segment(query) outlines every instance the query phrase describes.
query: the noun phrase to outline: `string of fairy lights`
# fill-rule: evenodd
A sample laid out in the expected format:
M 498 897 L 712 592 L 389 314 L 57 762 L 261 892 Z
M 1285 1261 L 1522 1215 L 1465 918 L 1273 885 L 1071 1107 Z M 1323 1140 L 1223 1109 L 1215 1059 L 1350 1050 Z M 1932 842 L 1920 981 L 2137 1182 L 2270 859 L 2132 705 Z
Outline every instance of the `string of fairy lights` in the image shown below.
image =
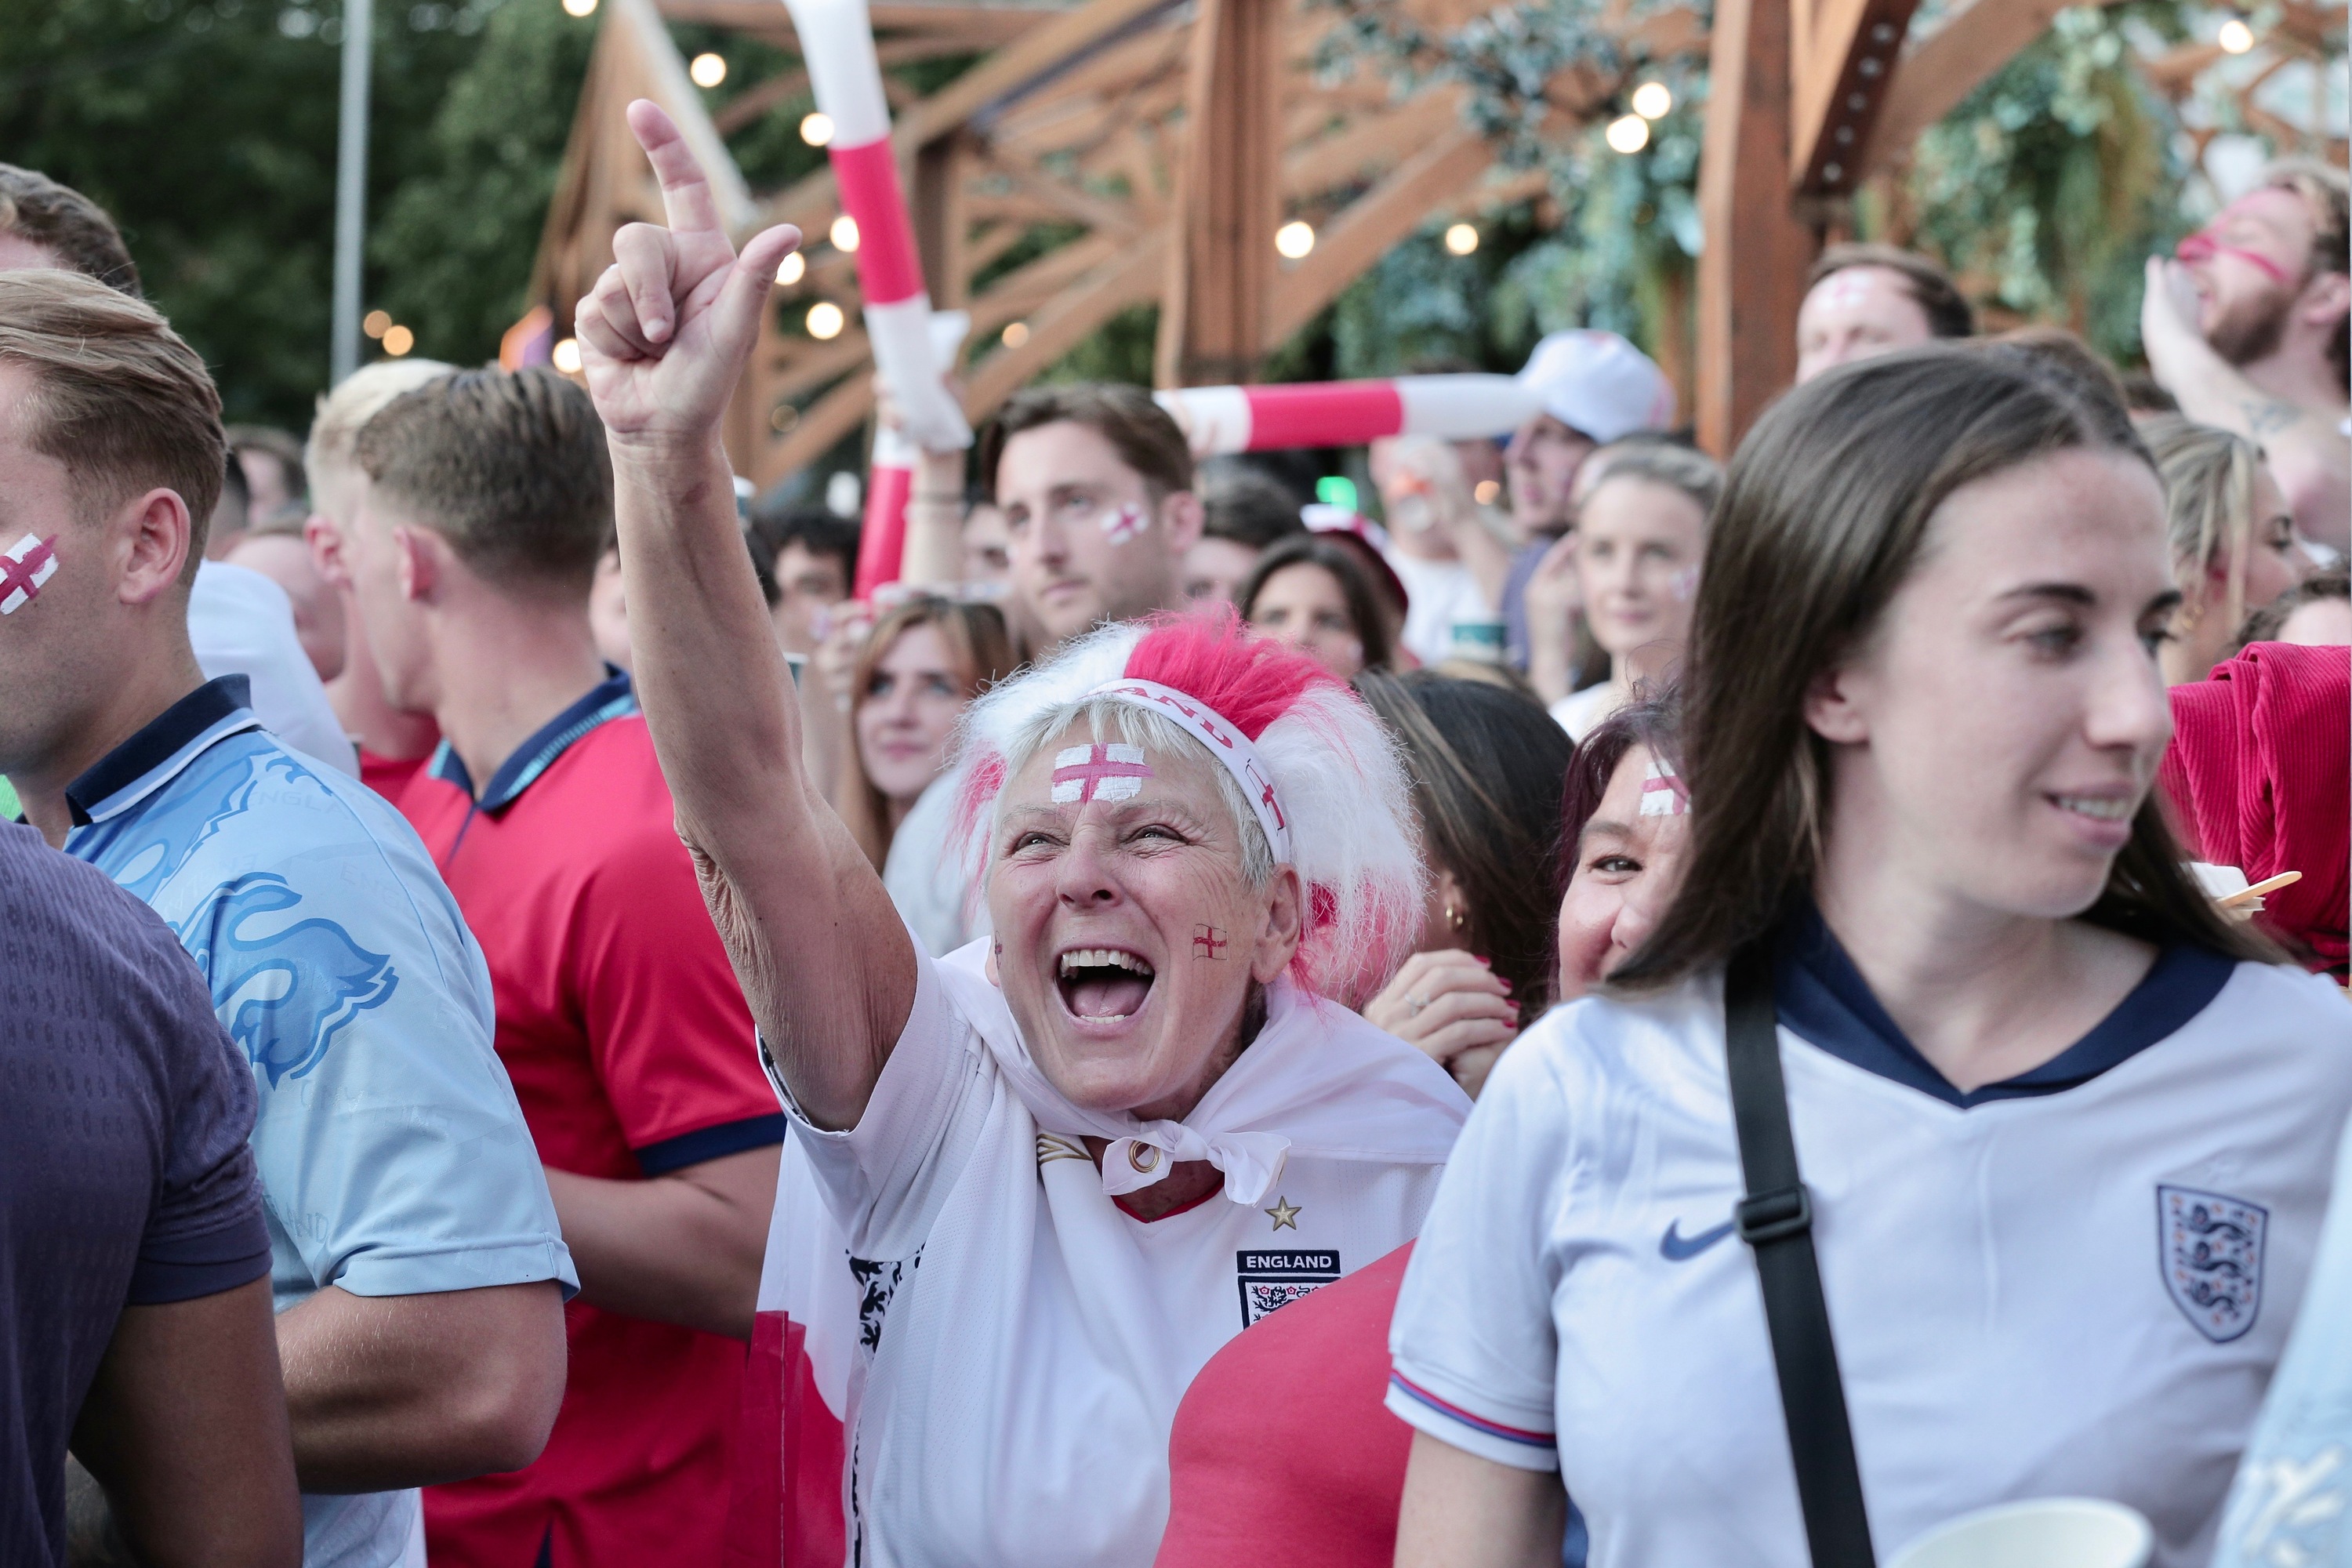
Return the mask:
M 1649 144 L 1652 125 L 1675 109 L 1675 94 L 1664 82 L 1654 79 L 1636 84 L 1625 100 L 1625 111 L 1609 121 L 1603 131 L 1604 143 L 1618 154 L 1632 155 Z M 850 325 L 846 309 L 833 299 L 819 297 L 787 308 L 797 312 L 799 328 L 811 339 L 824 342 L 837 338 Z M 388 356 L 399 357 L 414 351 L 415 333 L 380 309 L 368 312 L 362 328 Z M 1278 226 L 1272 239 L 1276 252 L 1285 261 L 1297 263 L 1314 253 L 1318 231 L 1307 218 L 1295 217 Z M 687 75 L 697 87 L 707 91 L 720 88 L 729 78 L 729 61 L 716 51 L 703 51 L 688 61 Z M 1443 247 L 1453 256 L 1465 258 L 1479 250 L 1483 234 L 1473 221 L 1454 221 L 1442 232 Z M 2221 22 L 2214 41 L 2229 55 L 2245 54 L 2259 41 L 2245 19 L 2233 16 Z M 855 220 L 844 213 L 832 221 L 823 239 L 838 254 L 854 255 L 860 237 Z M 831 118 L 820 110 L 802 117 L 797 131 L 803 142 L 815 149 L 828 145 L 835 131 Z M 781 263 L 774 281 L 784 289 L 796 290 L 810 279 L 808 256 L 796 250 Z M 553 367 L 567 374 L 578 374 L 581 362 L 577 341 L 566 336 L 552 346 Z M 1032 333 L 1028 323 L 1016 320 L 1002 327 L 998 340 L 1007 350 L 1022 348 Z M 563 9 L 574 18 L 588 18 L 596 12 L 600 0 L 561 0 Z M 789 430 L 798 413 L 787 403 L 775 411 L 778 430 Z

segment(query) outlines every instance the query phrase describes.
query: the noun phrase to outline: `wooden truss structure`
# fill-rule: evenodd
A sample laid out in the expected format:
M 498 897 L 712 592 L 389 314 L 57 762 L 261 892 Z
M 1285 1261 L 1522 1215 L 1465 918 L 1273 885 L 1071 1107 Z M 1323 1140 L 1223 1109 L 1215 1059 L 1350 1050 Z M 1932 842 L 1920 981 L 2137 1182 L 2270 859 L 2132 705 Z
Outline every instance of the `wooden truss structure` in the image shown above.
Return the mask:
M 1159 304 L 1155 377 L 1161 385 L 1243 381 L 1382 254 L 1427 221 L 1521 202 L 1543 191 L 1540 173 L 1503 171 L 1450 86 L 1399 95 L 1385 80 L 1315 80 L 1316 45 L 1342 16 L 1319 0 L 874 0 L 872 12 L 882 66 L 978 55 L 978 61 L 926 98 L 892 82 L 895 144 L 934 304 L 972 318 L 958 372 L 965 407 L 976 421 L 1124 310 Z M 1916 0 L 1717 0 L 1711 40 L 1690 10 L 1648 9 L 1637 22 L 1623 0 L 1602 21 L 1648 61 L 1709 48 L 1713 75 L 1700 201 L 1709 239 L 1700 261 L 1696 386 L 1684 391 L 1707 446 L 1725 451 L 1793 370 L 1793 321 L 1805 271 L 1841 199 L 2046 26 L 2058 0 L 1979 0 L 1906 58 L 1900 53 Z M 782 0 L 604 0 L 598 42 L 541 245 L 533 291 L 562 323 L 610 259 L 610 235 L 626 221 L 659 218 L 658 195 L 622 116 L 630 99 L 653 98 L 675 117 L 711 174 L 726 221 L 740 234 L 787 220 L 808 235 L 805 276 L 780 294 L 728 425 L 735 465 L 762 488 L 814 460 L 869 418 L 874 390 L 852 257 L 824 240 L 838 208 L 828 170 L 778 191 L 752 191 L 726 151 L 724 136 L 806 93 L 798 69 L 740 84 L 713 107 L 692 83 L 667 27 L 673 21 L 735 28 L 796 53 Z M 1547 88 L 1554 122 L 1567 127 L 1611 111 L 1630 84 L 1580 68 Z M 1432 31 L 1458 27 L 1486 9 L 1480 0 L 1385 0 Z M 800 329 L 817 300 L 840 305 L 847 324 L 825 340 Z M 1276 253 L 1276 230 L 1294 219 L 1312 226 L 1313 248 L 1296 259 Z
M 1703 445 L 1727 453 L 1766 402 L 1791 382 L 1796 363 L 1792 326 L 1807 272 L 1826 231 L 1843 220 L 1853 191 L 1905 159 L 1916 140 L 2042 33 L 2070 0 L 1974 0 L 1919 43 L 1905 47 L 1917 0 L 1717 0 L 1711 52 L 1709 117 L 1701 170 L 1700 210 L 1709 241 L 1701 255 L 1696 417 Z M 2253 102 L 2262 81 L 2294 59 L 2323 60 L 2329 18 L 2320 5 L 2286 0 L 2260 64 L 2235 90 L 2240 115 L 2274 142 L 2345 163 L 2346 147 L 2321 132 L 2289 126 Z M 2177 102 L 2224 52 L 2218 44 L 2189 44 L 2147 65 L 2154 84 Z

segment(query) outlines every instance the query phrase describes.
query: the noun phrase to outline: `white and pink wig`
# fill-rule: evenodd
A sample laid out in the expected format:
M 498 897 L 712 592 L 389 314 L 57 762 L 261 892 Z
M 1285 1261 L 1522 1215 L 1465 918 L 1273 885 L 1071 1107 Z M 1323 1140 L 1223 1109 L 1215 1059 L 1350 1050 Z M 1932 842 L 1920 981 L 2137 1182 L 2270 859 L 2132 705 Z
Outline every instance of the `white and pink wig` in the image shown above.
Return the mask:
M 974 700 L 963 718 L 960 758 L 964 781 L 958 817 L 967 834 L 988 835 L 1004 783 L 1042 748 L 1083 721 L 1097 738 L 1154 747 L 1191 746 L 1221 764 L 1215 774 L 1242 835 L 1244 873 L 1260 884 L 1278 861 L 1291 865 L 1306 889 L 1307 929 L 1290 971 L 1302 988 L 1355 1006 L 1377 992 L 1414 948 L 1423 921 L 1423 884 L 1408 778 L 1397 745 L 1380 721 L 1347 685 L 1281 643 L 1248 637 L 1230 613 L 1221 620 L 1169 618 L 1109 626 L 1069 645 L 1053 659 Z M 1198 731 L 1216 730 L 1215 720 L 1247 737 L 1270 780 L 1271 835 L 1232 767 Z M 1149 682 L 1208 711 L 1190 725 L 1101 689 L 1126 682 Z M 1276 837 L 1287 837 L 1287 855 L 1278 855 Z

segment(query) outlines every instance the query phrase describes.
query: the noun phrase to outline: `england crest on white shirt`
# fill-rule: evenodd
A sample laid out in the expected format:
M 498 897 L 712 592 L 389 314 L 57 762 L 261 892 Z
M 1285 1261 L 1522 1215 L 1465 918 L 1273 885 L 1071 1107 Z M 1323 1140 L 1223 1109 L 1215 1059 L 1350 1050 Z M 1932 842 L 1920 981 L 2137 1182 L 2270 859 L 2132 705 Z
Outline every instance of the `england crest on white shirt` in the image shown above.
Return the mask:
M 2157 1190 L 2159 1223 L 2159 1259 L 2166 1286 L 2176 1304 L 2200 1332 L 2217 1343 L 2236 1340 L 2252 1329 L 2259 1310 L 2267 1214 L 2265 1207 L 2219 1194 L 2159 1184 Z

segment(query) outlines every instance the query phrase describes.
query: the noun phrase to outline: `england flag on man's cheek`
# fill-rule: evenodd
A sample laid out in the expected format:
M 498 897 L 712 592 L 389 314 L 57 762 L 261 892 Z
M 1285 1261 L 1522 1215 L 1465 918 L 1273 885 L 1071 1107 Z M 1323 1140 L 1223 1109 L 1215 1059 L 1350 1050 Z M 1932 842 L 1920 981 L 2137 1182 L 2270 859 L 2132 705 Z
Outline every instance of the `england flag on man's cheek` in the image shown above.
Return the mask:
M 55 539 L 43 540 L 29 532 L 0 556 L 0 615 L 10 615 L 37 597 L 39 590 L 55 574 L 58 563 L 54 548 Z

